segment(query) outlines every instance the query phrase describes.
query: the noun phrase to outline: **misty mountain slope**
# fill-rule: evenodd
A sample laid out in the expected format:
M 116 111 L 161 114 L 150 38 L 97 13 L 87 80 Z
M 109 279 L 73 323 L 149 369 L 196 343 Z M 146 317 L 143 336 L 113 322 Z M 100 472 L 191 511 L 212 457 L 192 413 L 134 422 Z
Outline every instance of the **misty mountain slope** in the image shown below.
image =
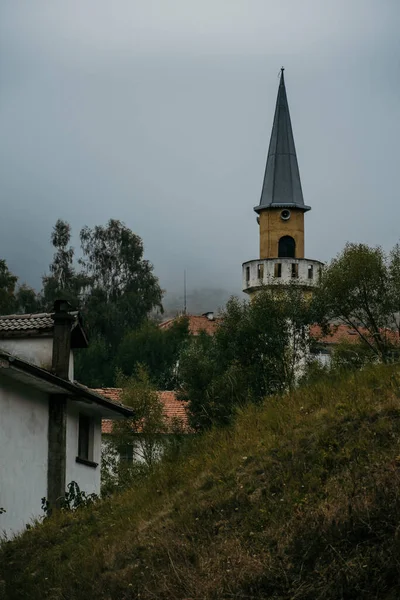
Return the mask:
M 295 600 L 372 598 L 391 599 L 400 597 L 399 535 L 400 501 L 400 373 L 397 367 L 375 367 L 336 381 L 323 381 L 283 398 L 270 398 L 262 408 L 249 407 L 242 411 L 232 429 L 216 430 L 195 439 L 190 448 L 176 461 L 164 461 L 146 484 L 90 508 L 57 517 L 27 531 L 22 537 L 3 545 L 0 551 L 0 597 L 15 600 L 24 598 L 60 600 L 101 599 L 171 599 L 266 598 Z

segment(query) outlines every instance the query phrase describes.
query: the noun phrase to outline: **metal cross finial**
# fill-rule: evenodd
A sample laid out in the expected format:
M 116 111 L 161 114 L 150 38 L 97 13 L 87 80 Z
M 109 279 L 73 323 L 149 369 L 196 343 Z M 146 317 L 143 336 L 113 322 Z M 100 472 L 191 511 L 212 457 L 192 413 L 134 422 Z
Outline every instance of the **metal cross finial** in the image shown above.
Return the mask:
M 281 73 L 282 75 L 285 69 L 284 67 L 281 67 Z

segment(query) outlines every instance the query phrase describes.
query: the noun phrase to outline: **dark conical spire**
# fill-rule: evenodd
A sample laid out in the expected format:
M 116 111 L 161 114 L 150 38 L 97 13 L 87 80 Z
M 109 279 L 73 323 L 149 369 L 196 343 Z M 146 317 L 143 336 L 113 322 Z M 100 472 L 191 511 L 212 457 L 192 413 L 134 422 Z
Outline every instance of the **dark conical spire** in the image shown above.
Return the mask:
M 284 77 L 284 69 L 282 68 L 274 118 L 260 203 L 254 210 L 259 213 L 263 208 L 276 207 L 293 207 L 306 211 L 311 209 L 304 204 L 299 171 L 287 99 Z

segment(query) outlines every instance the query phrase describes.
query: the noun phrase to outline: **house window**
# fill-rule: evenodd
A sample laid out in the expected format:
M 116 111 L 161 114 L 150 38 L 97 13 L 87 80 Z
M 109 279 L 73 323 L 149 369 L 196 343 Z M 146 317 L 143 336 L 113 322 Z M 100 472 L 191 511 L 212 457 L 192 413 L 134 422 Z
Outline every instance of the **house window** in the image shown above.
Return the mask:
M 308 279 L 313 279 L 313 265 L 309 265 L 308 268 Z
M 133 462 L 133 445 L 131 444 L 124 444 L 118 447 L 118 451 L 121 461 L 123 461 L 129 463 L 129 464 Z
M 258 264 L 257 269 L 258 275 L 258 279 L 263 280 L 264 274 L 264 265 L 262 264 Z
M 79 423 L 78 446 L 78 458 L 86 460 L 91 460 L 90 452 L 91 450 L 91 444 L 92 426 L 90 417 L 89 417 L 80 413 L 79 418 Z
M 250 279 L 250 267 L 246 267 L 246 283 L 249 283 Z
M 292 278 L 298 278 L 298 264 L 293 263 L 291 266 L 291 274 Z
M 282 267 L 281 263 L 276 263 L 274 266 L 274 276 L 278 278 L 280 278 L 282 274 Z

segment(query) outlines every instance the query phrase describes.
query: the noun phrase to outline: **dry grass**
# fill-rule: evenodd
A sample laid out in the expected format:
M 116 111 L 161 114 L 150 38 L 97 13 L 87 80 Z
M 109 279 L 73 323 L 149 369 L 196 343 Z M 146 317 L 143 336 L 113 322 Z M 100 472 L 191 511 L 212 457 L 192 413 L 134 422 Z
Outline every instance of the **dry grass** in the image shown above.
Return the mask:
M 8 599 L 88 600 L 168 599 L 276 599 L 295 600 L 378 599 L 393 600 L 400 597 L 400 377 L 397 367 L 377 367 L 336 382 L 323 382 L 298 391 L 289 397 L 270 399 L 263 408 L 249 407 L 240 414 L 230 430 L 217 430 L 197 439 L 178 462 L 165 462 L 146 484 L 85 510 L 57 516 L 0 548 L 0 595 Z

